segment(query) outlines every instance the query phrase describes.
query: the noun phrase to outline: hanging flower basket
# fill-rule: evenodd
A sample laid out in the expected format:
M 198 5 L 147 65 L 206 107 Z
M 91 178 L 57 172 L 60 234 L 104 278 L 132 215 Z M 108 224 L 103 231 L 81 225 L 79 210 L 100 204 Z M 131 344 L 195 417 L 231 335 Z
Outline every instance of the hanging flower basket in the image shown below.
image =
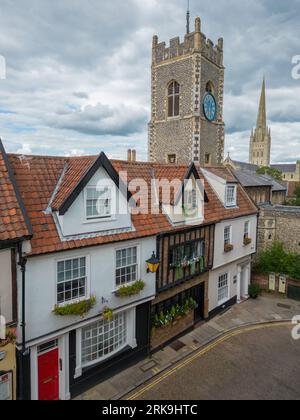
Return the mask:
M 114 314 L 113 310 L 107 307 L 105 308 L 104 309 L 102 315 L 104 320 L 109 322 L 110 321 L 113 319 Z
M 17 338 L 16 335 L 16 331 L 13 329 L 7 329 L 6 332 L 6 336 L 5 340 L 0 340 L 0 348 L 3 347 L 4 347 L 9 344 L 15 344 Z

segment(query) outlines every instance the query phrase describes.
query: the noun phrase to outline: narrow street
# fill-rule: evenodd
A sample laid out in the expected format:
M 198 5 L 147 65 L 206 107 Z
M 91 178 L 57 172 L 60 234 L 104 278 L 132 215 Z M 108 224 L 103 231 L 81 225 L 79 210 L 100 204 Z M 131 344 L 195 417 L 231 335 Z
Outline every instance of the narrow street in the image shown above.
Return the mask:
M 280 326 L 274 325 L 269 327 L 242 333 L 222 342 L 204 354 L 200 352 L 198 356 L 192 356 L 183 363 L 179 364 L 163 375 L 142 387 L 129 397 L 129 399 L 144 400 L 256 400 L 300 400 L 300 341 L 293 340 L 291 334 L 292 325 Z

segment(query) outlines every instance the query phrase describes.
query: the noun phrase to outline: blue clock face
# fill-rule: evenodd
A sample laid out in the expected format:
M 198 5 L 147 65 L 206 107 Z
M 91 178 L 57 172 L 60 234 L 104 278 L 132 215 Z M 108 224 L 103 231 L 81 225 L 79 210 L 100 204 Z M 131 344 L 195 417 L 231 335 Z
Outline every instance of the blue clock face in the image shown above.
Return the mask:
M 207 120 L 210 121 L 214 121 L 216 117 L 217 109 L 217 107 L 215 99 L 213 95 L 209 93 L 205 96 L 203 103 L 203 108 L 204 114 Z

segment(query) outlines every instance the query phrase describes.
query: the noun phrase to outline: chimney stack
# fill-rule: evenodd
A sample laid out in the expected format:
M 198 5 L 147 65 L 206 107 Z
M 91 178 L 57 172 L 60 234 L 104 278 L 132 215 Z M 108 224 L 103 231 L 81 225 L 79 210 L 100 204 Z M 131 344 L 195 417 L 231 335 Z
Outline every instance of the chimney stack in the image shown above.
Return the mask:
M 132 153 L 131 149 L 128 149 L 127 155 L 127 159 L 130 163 L 132 160 Z
M 136 162 L 137 156 L 136 150 L 134 150 L 136 149 L 132 150 L 132 162 Z

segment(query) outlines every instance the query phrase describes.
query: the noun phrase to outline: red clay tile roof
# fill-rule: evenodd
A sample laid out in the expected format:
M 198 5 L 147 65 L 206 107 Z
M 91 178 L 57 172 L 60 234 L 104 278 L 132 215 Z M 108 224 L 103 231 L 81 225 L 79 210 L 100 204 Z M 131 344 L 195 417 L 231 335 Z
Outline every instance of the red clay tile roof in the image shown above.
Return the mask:
M 26 214 L 22 206 L 22 204 L 16 188 L 15 181 L 8 162 L 6 154 L 0 139 L 0 242 L 7 241 L 15 241 L 21 239 L 25 239 L 31 236 L 31 229 L 30 225 L 26 219 Z
M 49 253 L 127 240 L 156 235 L 162 232 L 179 229 L 172 226 L 165 215 L 160 210 L 159 214 L 132 215 L 132 220 L 136 231 L 132 232 L 77 240 L 61 241 L 52 215 L 44 213 L 50 202 L 52 206 L 59 207 L 93 164 L 97 156 L 68 158 L 62 157 L 30 156 L 24 160 L 17 155 L 9 154 L 9 161 L 14 171 L 18 187 L 33 228 L 32 249 L 32 255 Z M 164 165 L 142 162 L 132 162 L 111 160 L 111 163 L 117 172 L 126 171 L 128 175 L 128 181 L 138 178 L 146 181 L 149 186 L 153 177 L 171 179 L 176 178 L 183 179 L 188 170 L 187 166 Z M 257 213 L 257 209 L 240 185 L 238 189 L 238 209 L 225 209 L 212 189 L 205 179 L 205 188 L 209 202 L 205 204 L 205 223 L 211 223 L 225 219 L 233 218 Z M 225 168 L 221 168 L 220 172 L 226 177 L 232 174 Z M 132 193 L 137 193 L 133 184 L 130 189 Z M 199 173 L 199 177 L 203 179 L 203 175 Z
M 217 167 L 209 166 L 211 167 L 206 167 L 205 170 L 206 170 L 221 178 L 225 179 L 228 182 L 236 183 L 238 182 L 236 177 L 233 174 L 229 168 L 226 168 L 226 171 L 224 171 L 224 168 L 219 166 Z

